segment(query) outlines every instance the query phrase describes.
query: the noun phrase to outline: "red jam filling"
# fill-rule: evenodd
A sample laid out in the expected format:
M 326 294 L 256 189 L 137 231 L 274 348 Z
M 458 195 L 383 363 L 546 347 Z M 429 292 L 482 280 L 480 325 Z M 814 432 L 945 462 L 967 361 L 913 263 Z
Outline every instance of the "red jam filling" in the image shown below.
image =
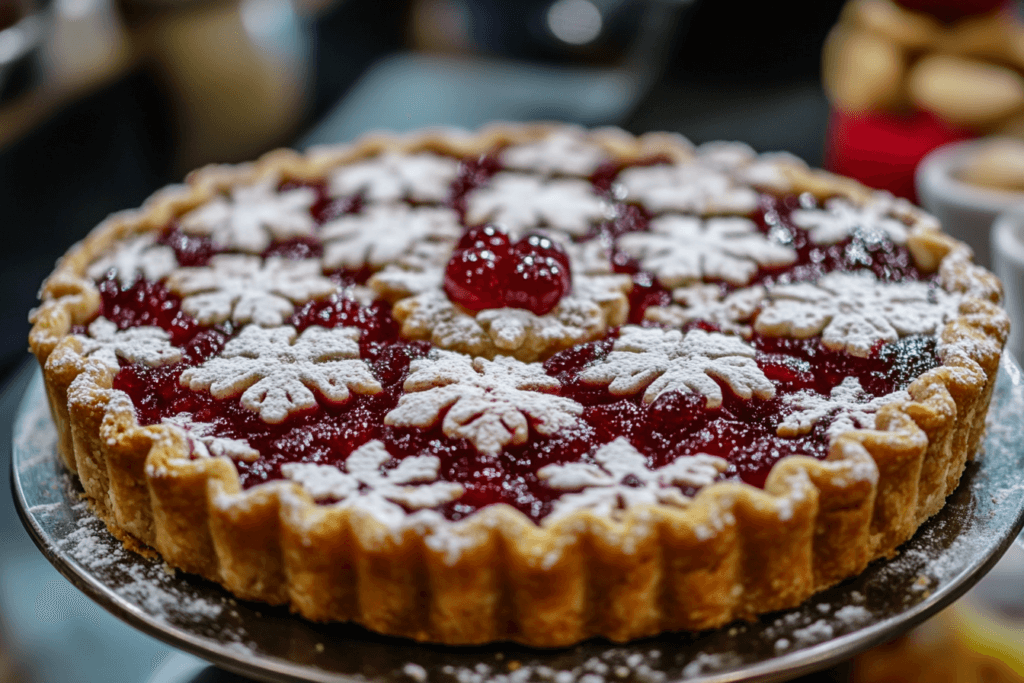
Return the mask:
M 444 289 L 450 299 L 471 311 L 508 307 L 527 309 L 540 316 L 550 312 L 571 289 L 571 277 L 568 256 L 561 247 L 545 236 L 532 234 L 512 243 L 506 233 L 495 226 L 488 225 L 469 229 L 458 244 L 445 270 Z
M 189 234 L 183 231 L 174 224 L 161 234 L 157 241 L 162 244 L 172 248 L 175 252 L 179 265 L 186 267 L 196 267 L 205 266 L 216 252 L 211 239 L 207 236 Z
M 495 154 L 484 154 L 461 160 L 458 174 L 452 185 L 448 205 L 459 213 L 461 223 L 465 224 L 466 196 L 472 190 L 483 185 L 502 168 Z
M 102 298 L 98 315 L 106 318 L 117 324 L 119 329 L 141 326 L 152 326 L 159 327 L 170 333 L 172 345 L 180 346 L 195 335 L 201 328 L 194 319 L 180 311 L 180 297 L 171 291 L 162 283 L 139 279 L 130 287 L 122 288 L 115 274 L 111 272 L 98 286 Z
M 366 306 L 340 293 L 299 306 L 288 322 L 301 331 L 312 325 L 359 327 L 361 354 L 384 389 L 376 395 L 356 395 L 340 406 L 321 399 L 317 407 L 270 425 L 232 398 L 221 400 L 182 387 L 177 380 L 184 368 L 199 365 L 219 352 L 236 331 L 229 324 L 205 329 L 180 310 L 180 299 L 162 284 L 141 280 L 124 289 L 113 276 L 100 281 L 101 313 L 122 328 L 153 324 L 171 332 L 172 342 L 186 351 L 182 362 L 160 368 L 124 363 L 113 384 L 132 398 L 140 424 L 148 425 L 187 411 L 195 422 L 213 423 L 219 436 L 244 439 L 262 454 L 257 461 L 236 463 L 243 488 L 281 478 L 281 465 L 298 461 L 340 465 L 354 449 L 372 439 L 381 439 L 394 457 L 386 468 L 411 455 L 432 454 L 441 459 L 440 479 L 461 483 L 466 494 L 440 509 L 448 519 L 459 519 L 487 505 L 505 502 L 538 521 L 550 512 L 561 493 L 540 482 L 535 472 L 546 464 L 577 461 L 618 436 L 626 437 L 656 469 L 680 456 L 707 453 L 728 459 L 730 466 L 724 476 L 762 487 L 773 464 L 786 455 L 801 454 L 821 458 L 827 454 L 826 420 L 797 438 L 779 437 L 776 430 L 787 411 L 785 397 L 807 389 L 826 395 L 847 377 L 856 377 L 870 396 L 881 396 L 902 388 L 939 362 L 933 338 L 911 337 L 877 347 L 868 359 L 826 350 L 817 338 L 801 340 L 753 336 L 757 364 L 776 387 L 776 396 L 768 400 L 742 400 L 723 384 L 723 405 L 709 410 L 702 395 L 672 392 L 647 405 L 640 394 L 623 398 L 578 380 L 581 369 L 611 352 L 617 330 L 604 340 L 577 345 L 546 360 L 544 370 L 562 383 L 561 394 L 585 406 L 578 426 L 547 437 L 533 433 L 527 443 L 509 447 L 497 456 L 480 455 L 470 442 L 444 436 L 439 425 L 427 430 L 384 426 L 384 416 L 397 405 L 411 360 L 427 355 L 430 343 L 402 341 L 389 305 L 380 301 Z M 471 310 L 510 304 L 540 312 L 550 310 L 568 290 L 568 258 L 546 238 L 531 235 L 513 244 L 502 231 L 478 226 L 467 230 L 446 270 L 445 287 L 449 295 Z M 754 219 L 765 234 L 796 249 L 797 262 L 785 268 L 759 271 L 755 281 L 765 283 L 804 281 L 837 270 L 869 269 L 883 280 L 922 280 L 905 247 L 856 235 L 836 245 L 814 246 L 788 216 L 802 202 L 800 197 L 765 197 Z M 634 261 L 614 251 L 615 269 L 634 275 L 631 322 L 641 323 L 646 306 L 670 303 L 671 295 Z M 203 265 L 214 252 L 207 238 L 187 235 L 172 225 L 163 234 L 160 241 L 174 248 L 182 265 Z M 465 193 L 501 169 L 492 155 L 465 161 L 448 203 L 461 209 Z M 646 229 L 649 217 L 640 207 L 621 205 L 616 218 L 595 227 L 590 236 L 613 242 L 620 234 Z M 362 209 L 359 200 L 329 200 L 322 185 L 313 185 L 320 194 L 312 212 L 318 221 Z M 273 244 L 266 253 L 301 259 L 319 253 L 317 241 L 300 239 Z M 597 190 L 607 192 L 618 169 L 601 169 L 591 178 Z M 365 280 L 366 272 L 339 272 L 332 275 L 340 287 Z M 713 330 L 712 324 L 698 320 L 690 326 Z

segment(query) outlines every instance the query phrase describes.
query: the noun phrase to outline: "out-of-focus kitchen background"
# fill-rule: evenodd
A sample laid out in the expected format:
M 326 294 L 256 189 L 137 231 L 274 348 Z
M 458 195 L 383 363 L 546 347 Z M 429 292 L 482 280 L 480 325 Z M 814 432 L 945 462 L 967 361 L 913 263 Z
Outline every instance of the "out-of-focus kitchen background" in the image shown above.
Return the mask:
M 347 141 L 375 128 L 406 130 L 436 123 L 472 128 L 493 120 L 562 120 L 588 125 L 618 125 L 633 133 L 655 130 L 678 131 L 697 143 L 721 138 L 746 141 L 759 151 L 784 150 L 906 196 L 915 196 L 914 173 L 920 159 L 939 144 L 999 133 L 1020 136 L 1024 128 L 1024 32 L 1015 18 L 1016 7 L 997 0 L 879 0 L 822 0 L 810 3 L 735 3 L 710 0 L 127 0 L 0 0 L 0 381 L 5 389 L 0 407 L 0 551 L 0 681 L 92 682 L 148 682 L 172 651 L 102 612 L 51 569 L 20 526 L 7 495 L 11 419 L 28 371 L 27 317 L 40 283 L 63 252 L 112 211 L 138 206 L 147 195 L 203 163 L 243 161 L 282 145 L 298 147 Z M 872 661 L 891 673 L 912 661 L 907 648 L 896 644 Z M 1012 680 L 1023 667 L 996 653 L 984 680 Z M 928 646 L 954 652 L 940 631 L 915 645 L 926 660 L 934 654 Z M 946 680 L 954 669 L 939 666 L 926 680 Z M 847 673 L 832 672 L 820 680 L 838 680 Z

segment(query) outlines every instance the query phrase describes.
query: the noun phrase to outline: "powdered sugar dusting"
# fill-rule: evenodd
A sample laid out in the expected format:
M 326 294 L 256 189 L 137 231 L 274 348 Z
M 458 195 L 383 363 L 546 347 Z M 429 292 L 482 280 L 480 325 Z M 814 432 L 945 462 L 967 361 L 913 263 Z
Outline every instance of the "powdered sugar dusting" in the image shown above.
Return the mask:
M 208 266 L 177 269 L 168 277 L 168 286 L 175 292 L 183 296 L 182 310 L 196 318 L 202 325 L 213 325 L 230 320 L 238 325 L 250 322 L 269 326 L 282 324 L 295 310 L 295 305 L 314 299 L 324 298 L 336 290 L 336 285 L 321 274 L 321 265 L 318 259 L 293 260 L 274 256 L 265 260 L 258 257 L 240 254 L 220 254 L 211 258 Z
M 639 259 L 643 268 L 655 274 L 663 286 L 671 288 L 700 281 L 705 278 L 720 279 L 735 285 L 744 285 L 749 283 L 760 267 L 775 267 L 788 265 L 796 261 L 797 254 L 792 248 L 770 241 L 756 227 L 752 221 L 739 217 L 721 217 L 704 220 L 690 216 L 668 215 L 654 219 L 650 225 L 650 232 L 634 232 L 623 236 L 617 243 L 622 250 Z
M 163 422 L 178 428 L 185 432 L 192 445 L 192 454 L 197 458 L 224 457 L 244 461 L 253 461 L 259 458 L 259 452 L 252 448 L 246 440 L 216 436 L 216 425 L 211 423 L 194 421 L 190 413 L 180 413 L 171 417 L 164 418 Z
M 418 510 L 435 507 L 457 499 L 463 492 L 461 485 L 437 481 L 440 459 L 431 455 L 410 456 L 403 459 L 393 469 L 381 469 L 392 458 L 382 442 L 374 440 L 359 447 L 346 458 L 343 471 L 336 466 L 307 463 L 289 463 L 282 466 L 282 473 L 286 478 L 300 484 L 316 501 L 333 500 L 345 507 L 357 507 L 371 511 L 378 520 L 403 521 L 406 517 L 406 510 Z
M 181 384 L 193 390 L 209 390 L 215 398 L 240 397 L 240 403 L 269 423 L 280 423 L 290 414 L 315 407 L 316 398 L 310 389 L 316 389 L 328 401 L 339 404 L 347 401 L 351 393 L 372 394 L 380 392 L 382 388 L 365 363 L 359 359 L 358 329 L 342 327 L 329 329 L 316 326 L 309 327 L 300 336 L 291 325 L 269 329 L 250 324 L 238 336 L 227 343 L 219 356 L 212 358 L 200 366 L 186 369 L 180 376 Z
M 122 287 L 127 288 L 136 282 L 140 276 L 151 281 L 158 281 L 165 277 L 177 267 L 178 263 L 174 250 L 169 247 L 156 244 L 156 234 L 148 233 L 127 241 L 119 242 L 112 251 L 102 256 L 91 264 L 87 270 L 87 275 L 97 281 L 113 271 Z
M 575 236 L 583 236 L 594 223 L 610 216 L 611 209 L 593 190 L 592 186 L 585 181 L 572 179 L 547 179 L 520 173 L 502 172 L 494 176 L 489 185 L 471 192 L 467 197 L 466 220 L 469 225 L 492 221 L 500 225 L 512 236 L 517 238 L 532 229 L 545 227 Z
M 358 194 L 366 201 L 372 203 L 396 202 L 405 199 L 423 202 L 442 202 L 448 197 L 451 183 L 455 180 L 459 165 L 455 159 L 431 153 L 405 154 L 394 152 L 387 152 L 375 157 L 340 167 L 331 174 L 329 181 L 329 191 L 333 197 Z
M 559 129 L 538 141 L 510 146 L 501 152 L 499 159 L 507 168 L 551 174 L 558 174 L 580 176 L 589 176 L 605 161 L 609 159 L 608 153 L 599 146 L 587 140 L 581 129 Z
M 808 390 L 785 396 L 782 401 L 793 408 L 793 412 L 785 416 L 778 428 L 778 433 L 783 436 L 795 436 L 808 433 L 818 421 L 831 417 L 832 421 L 826 432 L 830 441 L 841 433 L 854 429 L 875 428 L 874 416 L 881 407 L 891 402 L 911 400 L 907 391 L 898 391 L 885 396 L 872 397 L 865 392 L 856 377 L 846 377 L 840 384 L 833 388 L 827 397 Z
M 878 192 L 866 205 L 858 206 L 845 199 L 835 198 L 827 201 L 824 209 L 800 209 L 793 212 L 790 217 L 796 225 L 808 230 L 811 240 L 817 244 L 833 244 L 846 239 L 854 234 L 858 234 L 868 242 L 876 242 L 886 238 L 897 244 L 902 244 L 906 242 L 908 235 L 907 225 L 892 215 L 893 211 L 905 205 L 909 206 L 906 200 L 898 199 L 889 194 Z
M 403 259 L 409 260 L 416 252 L 417 247 L 426 243 L 441 243 L 450 250 L 463 231 L 456 214 L 452 209 L 437 207 L 410 207 L 404 204 L 368 206 L 362 213 L 344 215 L 323 225 L 319 236 L 324 243 L 324 266 L 328 269 L 348 268 L 357 270 L 366 266 L 376 269 Z
M 27 472 L 49 460 L 55 460 L 58 437 L 53 424 L 49 404 L 42 395 L 39 399 L 22 405 L 22 411 L 18 416 L 15 430 L 12 441 L 12 453 L 23 454 L 17 463 L 19 472 Z M 36 375 L 36 388 L 41 392 L 41 375 Z
M 182 351 L 170 344 L 170 335 L 162 328 L 151 326 L 142 326 L 119 330 L 115 323 L 103 317 L 99 317 L 88 326 L 88 336 L 78 335 L 81 346 L 81 355 L 115 370 L 119 367 L 119 357 L 129 362 L 142 363 L 151 367 L 157 367 L 179 361 L 183 356 Z
M 428 428 L 440 422 L 446 436 L 468 439 L 480 453 L 496 455 L 508 444 L 525 444 L 531 428 L 542 434 L 551 434 L 574 425 L 584 408 L 575 401 L 548 393 L 559 389 L 559 382 L 545 373 L 540 363 L 526 363 L 501 355 L 492 361 L 434 349 L 426 359 L 412 361 L 409 375 L 404 384 L 405 393 L 396 407 L 385 416 L 385 425 Z
M 863 606 L 857 605 L 847 605 L 835 611 L 835 617 L 846 623 L 853 625 L 857 625 L 865 623 L 871 619 L 871 612 Z
M 682 456 L 667 465 L 654 469 L 650 468 L 645 457 L 622 436 L 598 448 L 592 457 L 594 462 L 577 462 L 547 465 L 536 473 L 551 488 L 568 491 L 581 490 L 581 492 L 562 496 L 555 504 L 551 519 L 557 519 L 584 509 L 592 510 L 604 518 L 620 518 L 624 512 L 636 506 L 662 504 L 685 506 L 690 500 L 678 487 L 700 488 L 711 484 L 728 468 L 728 462 L 722 458 L 706 455 Z
M 697 284 L 678 288 L 671 293 L 677 304 L 666 306 L 651 306 L 645 312 L 645 319 L 653 322 L 672 327 L 681 327 L 694 321 L 704 321 L 714 324 L 723 332 L 737 334 L 749 338 L 752 330 L 749 322 L 760 307 L 765 297 L 765 289 L 760 286 L 747 287 L 724 294 L 720 285 L 708 284 Z
M 821 619 L 803 628 L 797 629 L 793 631 L 793 636 L 797 645 L 808 645 L 827 640 L 833 637 L 834 633 L 833 627 L 825 620 Z
M 767 335 L 805 338 L 821 334 L 823 345 L 832 350 L 843 350 L 858 357 L 867 357 L 879 342 L 894 342 L 907 335 L 933 335 L 957 314 L 958 298 L 921 281 L 881 282 L 869 271 L 858 271 L 853 273 L 833 272 L 822 277 L 815 283 L 808 282 L 778 285 L 768 289 L 768 300 L 754 325 L 757 331 Z
M 311 188 L 299 188 L 281 192 L 277 191 L 278 179 L 269 178 L 249 186 L 240 186 L 232 189 L 230 196 L 219 196 L 183 216 L 179 223 L 186 233 L 209 235 L 217 249 L 235 249 L 255 254 L 263 251 L 275 240 L 311 236 L 315 226 L 310 210 L 316 199 L 316 193 Z
M 628 311 L 627 293 L 632 285 L 630 277 L 622 275 L 574 275 L 573 292 L 561 299 L 553 310 L 543 315 L 524 309 L 506 307 L 484 310 L 474 315 L 452 302 L 442 288 L 442 270 L 430 268 L 422 271 L 388 268 L 371 278 L 370 284 L 387 298 L 400 298 L 392 312 L 402 325 L 402 336 L 411 339 L 426 339 L 441 348 L 479 356 L 492 356 L 499 353 L 512 355 L 521 360 L 532 361 L 578 343 L 600 338 L 610 327 L 624 322 Z
M 189 595 L 172 570 L 169 574 L 161 563 L 129 561 L 134 556 L 107 533 L 103 524 L 96 518 L 83 516 L 77 520 L 77 528 L 58 543 L 63 551 L 90 572 L 117 576 L 116 593 L 159 621 L 168 622 L 186 621 L 203 623 L 218 618 L 223 610 L 223 605 L 203 597 Z M 85 506 L 83 501 L 76 505 Z
M 751 187 L 738 184 L 724 172 L 702 163 L 687 163 L 676 165 L 659 165 L 628 168 L 619 175 L 618 180 L 625 189 L 627 201 L 636 201 L 654 213 L 673 212 L 701 215 L 748 214 L 757 208 L 757 194 Z
M 691 391 L 704 395 L 709 409 L 722 404 L 722 390 L 714 378 L 722 380 L 739 396 L 746 399 L 754 397 L 765 399 L 774 396 L 775 388 L 754 361 L 754 349 L 739 338 L 694 329 L 683 335 L 681 331 L 625 326 L 614 345 L 612 353 L 584 369 L 579 375 L 582 381 L 590 384 L 607 386 L 612 395 L 629 395 L 644 390 L 644 402 L 651 403 L 668 391 Z
M 669 678 L 664 669 L 666 664 L 674 668 L 671 662 L 666 662 L 660 650 L 646 648 L 642 652 L 623 647 L 612 647 L 580 660 L 573 666 L 538 656 L 535 651 L 497 657 L 491 662 L 479 662 L 475 664 L 447 664 L 440 667 L 439 673 L 456 683 L 612 683 L 616 681 L 631 680 L 640 683 L 663 683 Z
M 402 670 L 404 674 L 417 683 L 425 683 L 429 677 L 426 669 L 420 665 L 411 662 L 404 665 Z

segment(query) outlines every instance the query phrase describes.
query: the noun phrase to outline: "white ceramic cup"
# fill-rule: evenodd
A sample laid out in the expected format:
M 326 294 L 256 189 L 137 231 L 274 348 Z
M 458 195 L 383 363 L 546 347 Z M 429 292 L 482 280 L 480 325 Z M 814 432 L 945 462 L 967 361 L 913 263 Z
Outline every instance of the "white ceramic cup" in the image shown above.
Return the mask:
M 915 184 L 921 205 L 939 220 L 944 231 L 969 245 L 974 250 L 975 262 L 988 268 L 993 267 L 990 249 L 990 233 L 993 222 L 1000 215 L 1024 200 L 1024 194 L 977 187 L 959 180 L 957 176 L 959 170 L 980 146 L 989 144 L 989 140 L 981 139 L 941 146 L 925 156 L 918 165 L 915 175 Z
M 1024 361 L 1024 204 L 997 217 L 992 227 L 991 244 L 995 273 L 1002 280 L 1004 291 L 1004 305 L 1011 319 L 1011 332 L 1007 348 L 1018 362 Z

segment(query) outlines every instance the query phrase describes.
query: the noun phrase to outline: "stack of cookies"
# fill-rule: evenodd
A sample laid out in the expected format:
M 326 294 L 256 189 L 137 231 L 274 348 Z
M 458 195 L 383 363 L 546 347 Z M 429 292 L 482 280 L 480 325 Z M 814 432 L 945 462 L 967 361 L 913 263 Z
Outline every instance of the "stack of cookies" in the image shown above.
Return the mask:
M 1000 0 L 973 0 L 962 2 L 947 0 L 851 0 L 825 43 L 823 58 L 823 83 L 834 108 L 828 151 L 830 164 L 838 171 L 905 196 L 913 197 L 913 170 L 920 158 L 934 147 L 951 141 L 992 134 L 1024 137 L 1024 26 Z

